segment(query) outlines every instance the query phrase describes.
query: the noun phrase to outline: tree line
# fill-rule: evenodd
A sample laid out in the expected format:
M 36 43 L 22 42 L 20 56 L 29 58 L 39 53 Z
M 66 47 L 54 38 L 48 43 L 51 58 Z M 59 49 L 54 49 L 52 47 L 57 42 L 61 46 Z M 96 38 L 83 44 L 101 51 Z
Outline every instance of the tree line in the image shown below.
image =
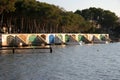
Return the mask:
M 77 10 L 74 12 L 67 11 L 62 8 L 59 8 L 61 7 L 50 4 L 41 2 L 34 0 L 0 0 L 0 32 L 3 33 L 42 33 L 69 33 L 67 32 L 76 33 L 80 32 L 85 33 L 119 33 L 120 25 L 120 23 L 117 22 L 118 18 L 113 12 L 99 8 L 92 7 L 88 9 L 81 10 Z

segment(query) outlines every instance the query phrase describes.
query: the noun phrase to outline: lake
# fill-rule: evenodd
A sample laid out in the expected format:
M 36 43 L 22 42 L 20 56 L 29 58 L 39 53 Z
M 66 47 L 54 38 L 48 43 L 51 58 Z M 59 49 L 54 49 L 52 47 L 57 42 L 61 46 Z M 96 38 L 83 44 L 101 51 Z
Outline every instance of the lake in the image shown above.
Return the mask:
M 29 50 L 17 50 L 15 54 L 10 54 L 13 52 L 11 51 L 1 51 L 0 58 L 0 80 L 120 80 L 120 43 L 111 43 L 107 44 L 99 44 L 79 45 L 65 45 L 67 46 L 62 45 L 52 46 L 53 48 L 53 53 L 50 53 L 49 50 L 43 50 L 39 49 L 33 50 L 35 49 Z

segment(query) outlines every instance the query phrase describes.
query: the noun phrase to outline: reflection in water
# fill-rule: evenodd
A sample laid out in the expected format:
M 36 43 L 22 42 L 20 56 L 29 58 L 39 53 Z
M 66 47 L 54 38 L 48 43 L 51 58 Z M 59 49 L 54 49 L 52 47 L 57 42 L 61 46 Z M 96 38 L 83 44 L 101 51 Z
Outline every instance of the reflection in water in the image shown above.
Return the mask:
M 11 51 L 1 51 L 2 54 L 0 56 L 0 80 L 120 80 L 120 57 L 119 51 L 120 52 L 119 46 L 120 48 L 120 43 L 112 43 L 114 44 L 87 45 L 76 45 L 58 46 L 53 46 L 53 53 L 51 54 L 50 55 L 49 51 L 44 51 L 46 52 L 36 49 L 38 50 L 18 50 L 17 49 L 16 54 L 5 54 L 7 53 L 11 53 Z

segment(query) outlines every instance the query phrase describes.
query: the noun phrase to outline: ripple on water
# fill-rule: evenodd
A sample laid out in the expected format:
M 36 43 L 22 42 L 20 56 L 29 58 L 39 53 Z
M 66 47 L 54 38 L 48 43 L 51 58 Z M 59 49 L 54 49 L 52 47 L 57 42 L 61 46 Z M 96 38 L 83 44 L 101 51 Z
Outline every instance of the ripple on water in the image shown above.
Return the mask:
M 51 54 L 48 52 L 47 51 L 44 53 L 39 50 L 32 51 L 32 50 L 19 51 L 18 50 L 16 54 L 7 54 L 5 53 L 10 53 L 9 51 L 3 52 L 2 53 L 0 56 L 0 80 L 120 80 L 120 58 L 119 50 L 120 52 L 119 46 L 120 48 L 120 43 L 114 43 L 110 44 L 105 44 L 89 45 L 85 45 L 79 46 L 81 45 L 68 45 L 63 47 L 59 46 L 53 46 L 53 53 Z

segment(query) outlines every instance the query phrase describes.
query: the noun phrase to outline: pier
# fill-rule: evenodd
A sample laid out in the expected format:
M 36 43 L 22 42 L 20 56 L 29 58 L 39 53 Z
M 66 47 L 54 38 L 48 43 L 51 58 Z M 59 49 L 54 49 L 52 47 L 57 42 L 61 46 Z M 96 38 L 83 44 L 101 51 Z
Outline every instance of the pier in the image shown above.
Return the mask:
M 81 43 L 81 42 L 86 44 L 89 43 L 93 43 L 91 44 L 96 43 L 94 44 L 98 43 L 102 44 L 107 42 L 108 43 L 110 41 L 109 34 L 90 34 L 74 33 L 40 33 L 36 34 L 38 33 L 33 34 L 35 33 L 29 34 L 24 34 L 20 33 L 22 34 L 0 34 L 0 48 L 1 46 L 0 50 L 12 50 L 12 53 L 15 53 L 15 50 L 31 49 L 49 49 L 51 54 L 52 52 L 52 48 L 51 46 L 47 46 L 45 45 L 60 44 L 69 44 L 67 45 L 71 44 L 80 45 Z
M 19 50 L 28 49 L 49 49 L 50 53 L 52 53 L 52 47 L 50 46 L 29 46 L 25 47 L 1 47 L 0 50 L 12 50 L 13 55 L 15 52 L 15 50 Z

